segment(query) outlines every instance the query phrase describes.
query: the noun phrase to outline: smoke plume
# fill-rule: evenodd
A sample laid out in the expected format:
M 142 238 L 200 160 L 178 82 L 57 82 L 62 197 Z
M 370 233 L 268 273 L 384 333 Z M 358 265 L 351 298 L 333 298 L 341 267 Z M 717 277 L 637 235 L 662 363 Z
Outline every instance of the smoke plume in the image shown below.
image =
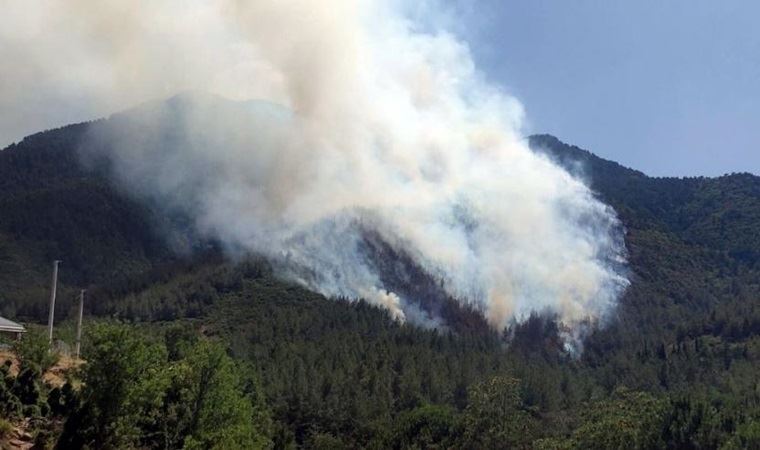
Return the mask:
M 328 296 L 359 297 L 383 306 L 400 320 L 437 320 L 417 310 L 414 299 L 388 289 L 376 263 L 367 255 L 365 239 L 369 232 L 438 281 L 447 295 L 481 308 L 490 323 L 499 328 L 534 311 L 552 310 L 568 325 L 603 318 L 628 283 L 618 269 L 625 254 L 615 212 L 597 200 L 586 186 L 547 159 L 532 152 L 522 138 L 523 110 L 520 103 L 489 82 L 477 70 L 467 44 L 441 27 L 435 3 L 364 0 L 210 0 L 134 2 L 107 0 L 99 2 L 12 2 L 0 23 L 0 39 L 12 45 L 0 49 L 9 72 L 0 85 L 1 109 L 23 103 L 25 92 L 56 92 L 55 105 L 85 104 L 88 111 L 112 110 L 190 90 L 214 94 L 186 93 L 165 101 L 151 101 L 97 124 L 85 145 L 87 155 L 106 158 L 119 182 L 135 195 L 189 215 L 198 233 L 223 241 L 231 252 L 252 252 L 268 256 L 280 273 Z

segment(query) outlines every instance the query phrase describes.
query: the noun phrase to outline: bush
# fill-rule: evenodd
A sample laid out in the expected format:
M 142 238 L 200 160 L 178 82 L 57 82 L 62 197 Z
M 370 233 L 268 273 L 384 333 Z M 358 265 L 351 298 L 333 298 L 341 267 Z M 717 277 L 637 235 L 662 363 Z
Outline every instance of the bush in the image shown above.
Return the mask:
M 0 438 L 6 438 L 12 434 L 13 430 L 13 426 L 10 422 L 5 419 L 0 418 Z
M 22 367 L 37 366 L 43 372 L 56 363 L 58 359 L 58 355 L 50 351 L 49 341 L 42 331 L 30 330 L 22 338 L 14 343 L 14 350 L 20 362 Z
M 37 429 L 34 434 L 34 449 L 48 449 L 52 448 L 53 440 L 53 434 L 50 430 L 44 429 Z
M 61 389 L 61 399 L 64 410 L 68 413 L 72 412 L 78 408 L 80 404 L 79 392 L 75 390 L 70 382 L 66 382 Z
M 55 415 L 62 415 L 63 411 L 62 393 L 60 388 L 57 387 L 48 392 L 47 403 L 50 411 Z
M 62 388 L 55 387 L 48 393 L 46 407 L 54 416 L 67 416 L 78 408 L 79 404 L 79 399 L 76 392 L 72 387 L 71 383 L 65 383 Z M 43 408 L 43 413 L 45 412 Z
M 50 411 L 50 407 L 47 403 L 43 402 L 38 404 L 38 405 L 40 412 L 40 416 L 42 417 L 46 417 L 49 415 Z
M 24 405 L 36 405 L 40 401 L 41 395 L 41 389 L 39 384 L 40 376 L 39 370 L 36 367 L 32 366 L 24 369 L 20 372 L 13 385 L 12 392 Z
M 21 413 L 21 404 L 17 397 L 6 386 L 4 382 L 0 382 L 0 415 L 7 417 L 19 417 Z
M 0 377 L 4 378 L 10 376 L 10 371 L 12 364 L 11 360 L 6 360 L 0 367 Z
M 33 418 L 41 417 L 42 416 L 40 407 L 37 405 L 27 405 L 23 407 L 23 413 L 24 417 Z

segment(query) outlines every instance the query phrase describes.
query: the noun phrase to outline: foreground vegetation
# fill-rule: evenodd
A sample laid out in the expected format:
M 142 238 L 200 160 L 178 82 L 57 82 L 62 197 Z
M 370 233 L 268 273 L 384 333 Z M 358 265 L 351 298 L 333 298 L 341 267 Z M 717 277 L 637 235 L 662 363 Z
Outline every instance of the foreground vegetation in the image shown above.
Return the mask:
M 44 339 L 34 338 L 16 349 L 21 359 L 18 375 L 10 375 L 6 366 L 0 404 L 7 424 L 28 418 L 39 448 L 189 448 L 467 448 L 752 448 L 760 443 L 760 411 L 758 397 L 738 398 L 713 390 L 698 391 L 636 390 L 619 386 L 607 392 L 584 362 L 555 354 L 549 347 L 519 353 L 499 336 L 455 336 L 393 323 L 384 312 L 365 304 L 285 298 L 292 306 L 280 309 L 280 300 L 268 304 L 265 293 L 263 299 L 220 298 L 205 319 L 140 325 L 91 320 L 85 346 L 88 363 L 68 374 L 65 385 L 53 388 L 41 382 L 41 367 L 51 363 Z M 253 281 L 247 289 L 263 292 Z M 268 333 L 282 327 L 276 338 Z

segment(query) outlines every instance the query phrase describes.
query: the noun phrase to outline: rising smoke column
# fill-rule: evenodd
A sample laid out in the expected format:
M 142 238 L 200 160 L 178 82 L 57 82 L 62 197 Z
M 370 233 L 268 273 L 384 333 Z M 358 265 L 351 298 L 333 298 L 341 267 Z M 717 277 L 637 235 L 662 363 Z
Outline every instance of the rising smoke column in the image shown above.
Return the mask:
M 222 240 L 230 250 L 266 254 L 280 273 L 326 295 L 368 299 L 387 308 L 395 318 L 418 317 L 413 300 L 388 290 L 361 246 L 366 232 L 373 233 L 440 282 L 449 295 L 480 307 L 491 324 L 499 328 L 534 311 L 553 310 L 568 326 L 604 317 L 628 283 L 615 267 L 623 261 L 624 251 L 615 212 L 597 200 L 585 185 L 545 158 L 531 152 L 520 135 L 523 112 L 520 103 L 483 78 L 475 66 L 467 44 L 435 24 L 435 3 L 412 13 L 410 3 L 367 0 L 209 1 L 140 3 L 114 1 L 63 8 L 53 3 L 38 3 L 34 22 L 49 31 L 30 38 L 49 47 L 22 58 L 33 61 L 42 81 L 66 92 L 83 93 L 93 104 L 113 107 L 183 89 L 202 89 L 235 99 L 256 98 L 260 101 L 231 103 L 208 95 L 184 95 L 167 102 L 151 102 L 95 127 L 84 153 L 107 158 L 120 182 L 136 196 L 169 205 L 191 216 L 199 233 Z M 46 58 L 53 51 L 68 55 L 88 69 L 81 78 L 59 80 Z

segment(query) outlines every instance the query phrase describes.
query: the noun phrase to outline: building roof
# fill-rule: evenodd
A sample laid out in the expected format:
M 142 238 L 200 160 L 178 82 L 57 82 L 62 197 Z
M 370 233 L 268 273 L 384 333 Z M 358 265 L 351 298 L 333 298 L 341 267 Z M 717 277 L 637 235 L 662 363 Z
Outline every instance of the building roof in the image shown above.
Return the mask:
M 24 326 L 20 324 L 7 319 L 0 316 L 0 332 L 13 332 L 17 333 L 26 331 Z

